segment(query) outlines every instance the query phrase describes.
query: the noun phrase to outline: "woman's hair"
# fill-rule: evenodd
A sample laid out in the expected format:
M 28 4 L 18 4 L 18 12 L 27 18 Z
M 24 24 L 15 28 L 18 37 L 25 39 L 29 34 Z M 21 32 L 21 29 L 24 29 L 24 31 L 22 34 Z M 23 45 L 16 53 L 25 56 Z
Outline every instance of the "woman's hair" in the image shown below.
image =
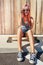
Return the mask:
M 22 10 L 25 10 L 26 6 L 28 10 L 29 9 L 30 11 L 30 6 L 27 2 L 24 7 L 23 6 Z
M 30 8 L 29 4 L 26 3 L 22 10 L 21 9 L 21 13 L 24 13 L 26 9 L 27 8 L 30 13 Z

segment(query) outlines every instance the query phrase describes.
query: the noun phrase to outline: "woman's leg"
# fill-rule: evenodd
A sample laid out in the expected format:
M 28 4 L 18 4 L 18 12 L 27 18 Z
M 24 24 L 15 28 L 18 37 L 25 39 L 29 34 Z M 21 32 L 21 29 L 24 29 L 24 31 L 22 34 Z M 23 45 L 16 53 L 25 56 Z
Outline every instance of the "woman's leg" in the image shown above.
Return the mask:
M 34 46 L 34 40 L 33 35 L 31 30 L 29 30 L 26 32 L 29 38 L 30 44 L 31 53 L 35 53 Z
M 17 36 L 18 44 L 18 52 L 17 59 L 18 61 L 22 61 L 23 60 L 22 49 L 22 45 L 21 47 L 22 42 L 21 44 L 22 40 L 22 35 L 23 35 L 21 27 L 19 27 L 17 32 Z
M 21 47 L 22 39 L 22 33 L 23 35 L 21 27 L 19 27 L 17 32 L 17 36 L 18 46 L 18 50 L 21 51 L 22 51 L 22 45 Z
M 31 30 L 28 30 L 27 33 L 29 38 L 31 51 L 30 55 L 29 62 L 33 64 L 36 63 L 36 56 L 34 46 L 34 40 L 33 35 Z

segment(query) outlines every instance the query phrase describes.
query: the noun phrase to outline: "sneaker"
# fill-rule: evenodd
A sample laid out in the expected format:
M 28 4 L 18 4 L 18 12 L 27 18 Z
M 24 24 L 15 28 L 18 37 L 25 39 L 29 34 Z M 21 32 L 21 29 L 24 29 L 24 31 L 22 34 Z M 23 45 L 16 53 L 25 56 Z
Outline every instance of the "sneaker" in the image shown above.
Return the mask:
M 18 59 L 16 60 L 21 62 L 23 59 L 22 52 L 18 52 L 17 58 Z
M 30 57 L 29 61 L 31 64 L 35 64 L 36 62 L 36 55 L 32 53 L 31 55 L 30 53 Z

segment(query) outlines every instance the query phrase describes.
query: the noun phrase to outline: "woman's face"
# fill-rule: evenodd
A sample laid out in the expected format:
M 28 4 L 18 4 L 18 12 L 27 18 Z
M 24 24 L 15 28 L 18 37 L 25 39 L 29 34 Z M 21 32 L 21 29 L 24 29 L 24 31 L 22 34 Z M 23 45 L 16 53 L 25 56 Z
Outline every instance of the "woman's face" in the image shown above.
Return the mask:
M 25 15 L 28 15 L 30 13 L 29 8 L 25 7 L 24 11 L 23 9 Z

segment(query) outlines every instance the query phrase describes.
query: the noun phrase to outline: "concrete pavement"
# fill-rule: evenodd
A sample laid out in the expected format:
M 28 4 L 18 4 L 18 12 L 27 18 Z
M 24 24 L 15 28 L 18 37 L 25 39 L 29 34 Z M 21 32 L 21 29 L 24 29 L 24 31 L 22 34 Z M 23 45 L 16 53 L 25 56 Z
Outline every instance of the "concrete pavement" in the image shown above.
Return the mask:
M 23 62 L 18 62 L 17 59 L 18 47 L 17 41 L 12 41 L 12 43 L 8 43 L 6 42 L 9 36 L 0 36 L 0 65 L 27 65 L 25 64 L 30 65 L 31 65 L 29 62 L 29 52 L 28 53 L 27 55 L 27 51 L 29 51 L 30 51 L 30 46 L 28 41 L 22 41 L 23 52 L 24 51 L 25 51 L 24 56 L 25 58 Z M 36 65 L 41 65 L 39 64 L 43 65 L 43 38 L 39 38 L 40 42 L 41 43 L 35 43 L 35 49 L 37 53 L 38 51 L 37 56 L 37 61 Z

